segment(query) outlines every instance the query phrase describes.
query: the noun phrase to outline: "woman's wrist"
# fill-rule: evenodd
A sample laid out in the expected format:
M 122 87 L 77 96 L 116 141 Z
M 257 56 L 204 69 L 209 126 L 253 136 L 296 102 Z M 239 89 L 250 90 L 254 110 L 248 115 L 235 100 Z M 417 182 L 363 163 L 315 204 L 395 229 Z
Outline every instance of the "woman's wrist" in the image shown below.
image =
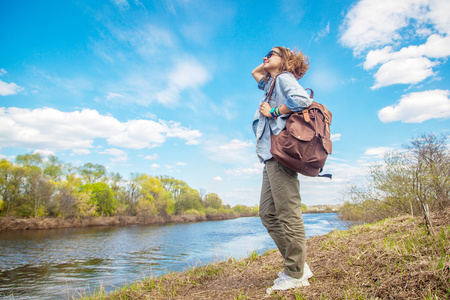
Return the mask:
M 272 107 L 270 111 L 271 116 L 275 118 L 279 117 L 281 115 L 280 108 L 281 106 L 277 107 Z

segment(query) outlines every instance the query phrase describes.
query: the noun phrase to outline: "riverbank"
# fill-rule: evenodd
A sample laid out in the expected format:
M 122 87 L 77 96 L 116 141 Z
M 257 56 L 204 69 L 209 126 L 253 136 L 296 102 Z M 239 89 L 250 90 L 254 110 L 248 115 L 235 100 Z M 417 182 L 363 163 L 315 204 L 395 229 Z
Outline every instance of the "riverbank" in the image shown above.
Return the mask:
M 339 213 L 339 211 L 342 206 L 341 204 L 336 204 L 332 205 L 329 204 L 325 205 L 315 205 L 307 206 L 303 213 Z
M 0 218 L 0 231 L 5 230 L 38 230 L 64 228 L 92 227 L 95 226 L 117 226 L 140 225 L 158 225 L 174 223 L 184 223 L 208 221 L 224 220 L 233 219 L 241 217 L 257 216 L 254 214 L 241 213 L 241 214 L 234 213 L 232 214 L 202 215 L 190 215 L 186 214 L 180 215 L 172 215 L 165 217 L 158 216 L 150 217 L 124 216 L 102 217 L 72 218 L 61 218 L 57 217 L 53 218 L 25 218 L 3 217 Z
M 423 218 L 407 216 L 384 220 L 373 224 L 360 225 L 346 231 L 334 231 L 326 235 L 312 237 L 307 240 L 308 252 L 307 261 L 314 275 L 310 280 L 310 286 L 289 291 L 278 292 L 273 296 L 266 295 L 266 289 L 272 285 L 278 271 L 282 270 L 282 259 L 278 251 L 272 250 L 259 257 L 256 252 L 246 259 L 237 261 L 232 259 L 226 261 L 193 268 L 181 273 L 170 273 L 161 277 L 149 278 L 106 295 L 101 291 L 87 299 L 228 299 L 411 299 L 449 299 L 450 293 L 450 209 L 430 215 L 436 235 L 428 235 L 424 226 Z

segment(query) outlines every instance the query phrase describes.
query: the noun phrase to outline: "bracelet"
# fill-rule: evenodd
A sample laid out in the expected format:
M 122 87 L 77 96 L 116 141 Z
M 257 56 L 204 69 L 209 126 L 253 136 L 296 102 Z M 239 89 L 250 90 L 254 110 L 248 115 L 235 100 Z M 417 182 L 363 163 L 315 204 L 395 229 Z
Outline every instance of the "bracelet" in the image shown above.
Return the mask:
M 271 113 L 272 117 L 277 118 L 276 111 L 276 107 L 274 107 L 270 110 L 270 115 Z
M 277 116 L 277 117 L 281 115 L 280 110 L 279 112 L 279 107 L 276 107 L 275 113 Z

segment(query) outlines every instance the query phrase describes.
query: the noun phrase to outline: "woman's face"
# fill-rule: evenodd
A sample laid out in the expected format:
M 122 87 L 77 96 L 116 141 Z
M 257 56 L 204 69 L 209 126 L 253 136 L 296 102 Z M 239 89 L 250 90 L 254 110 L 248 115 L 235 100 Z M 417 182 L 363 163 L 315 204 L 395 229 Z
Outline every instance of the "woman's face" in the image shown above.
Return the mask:
M 271 73 L 277 73 L 280 69 L 282 62 L 281 51 L 277 48 L 273 48 L 263 59 L 264 64 L 263 67 L 264 71 L 265 71 L 272 74 L 270 75 L 274 75 Z

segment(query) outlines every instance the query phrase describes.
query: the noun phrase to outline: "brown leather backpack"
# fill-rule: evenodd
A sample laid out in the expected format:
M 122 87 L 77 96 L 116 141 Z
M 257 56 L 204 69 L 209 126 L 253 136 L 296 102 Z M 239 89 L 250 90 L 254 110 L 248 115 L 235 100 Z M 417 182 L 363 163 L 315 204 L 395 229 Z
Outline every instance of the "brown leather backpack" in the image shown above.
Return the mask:
M 328 155 L 332 153 L 332 146 L 330 129 L 332 114 L 324 105 L 313 101 L 310 107 L 300 112 L 295 112 L 290 115 L 286 123 L 286 129 L 282 131 L 277 135 L 272 135 L 271 140 L 271 153 L 276 160 L 291 169 L 303 175 L 313 177 L 327 177 L 331 179 L 331 175 L 327 174 L 319 175 L 325 164 Z M 311 93 L 310 98 L 313 98 L 314 92 L 310 89 Z M 271 94 L 270 92 L 268 99 L 270 99 Z

